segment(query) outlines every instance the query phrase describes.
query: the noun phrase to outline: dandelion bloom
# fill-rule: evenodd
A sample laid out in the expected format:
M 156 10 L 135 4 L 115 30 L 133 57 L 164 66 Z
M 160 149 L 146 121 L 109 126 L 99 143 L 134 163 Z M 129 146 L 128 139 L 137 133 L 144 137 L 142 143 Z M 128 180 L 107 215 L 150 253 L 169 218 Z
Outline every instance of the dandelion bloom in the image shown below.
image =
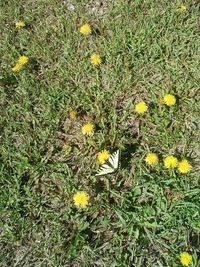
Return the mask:
M 83 125 L 82 128 L 82 133 L 85 135 L 92 135 L 94 131 L 94 125 L 91 123 L 87 123 Z
M 24 56 L 20 56 L 18 60 L 18 63 L 21 65 L 23 65 L 27 63 L 28 61 L 28 57 L 23 55 Z
M 14 66 L 13 68 L 12 66 L 12 71 L 15 72 L 19 71 L 22 67 L 22 65 L 18 63 L 17 62 Z
M 94 53 L 91 55 L 91 59 L 90 59 L 92 64 L 95 65 L 99 65 L 101 62 L 101 58 L 99 54 Z
M 185 159 L 181 161 L 178 163 L 178 171 L 183 174 L 185 174 L 189 172 L 192 168 L 191 164 L 188 162 L 189 161 Z
M 192 261 L 192 256 L 187 252 L 183 252 L 181 253 L 180 254 L 180 261 L 183 266 L 189 266 L 189 265 Z
M 175 105 L 176 101 L 176 99 L 174 95 L 170 94 L 166 94 L 163 99 L 164 103 L 168 106 L 172 106 Z
M 69 116 L 71 119 L 75 119 L 77 116 L 77 111 L 73 110 L 70 110 L 69 112 Z
M 186 5 L 182 4 L 181 4 L 179 8 L 179 12 L 182 13 L 184 13 L 185 12 L 187 8 Z
M 176 167 L 177 167 L 178 163 L 178 162 L 177 158 L 171 155 L 169 156 L 167 156 L 164 160 L 164 164 L 165 168 L 172 168 L 172 169 Z
M 91 28 L 89 24 L 87 23 L 83 25 L 82 25 L 80 29 L 80 33 L 86 35 L 90 34 L 91 32 Z
M 23 21 L 19 21 L 15 23 L 16 28 L 20 28 L 25 27 L 25 22 Z
M 85 208 L 88 204 L 89 200 L 89 196 L 86 192 L 82 191 L 78 191 L 78 192 L 74 194 L 73 198 L 74 204 L 78 207 L 80 207 Z
M 141 114 L 145 113 L 148 109 L 148 106 L 144 103 L 146 102 L 140 101 L 142 102 L 137 103 L 135 107 L 135 111 L 140 114 Z
M 153 166 L 158 164 L 158 157 L 156 153 L 153 153 L 151 152 L 147 154 L 145 158 L 145 162 L 149 165 Z
M 100 164 L 104 164 L 107 159 L 108 159 L 110 155 L 108 151 L 106 150 L 102 150 L 104 151 L 99 152 L 97 157 Z

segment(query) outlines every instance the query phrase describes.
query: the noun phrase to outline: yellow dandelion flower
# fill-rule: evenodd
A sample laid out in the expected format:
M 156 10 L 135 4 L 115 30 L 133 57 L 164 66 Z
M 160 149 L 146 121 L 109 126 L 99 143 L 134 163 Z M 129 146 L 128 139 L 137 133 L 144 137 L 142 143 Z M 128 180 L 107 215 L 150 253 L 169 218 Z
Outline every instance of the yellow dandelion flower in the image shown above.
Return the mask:
M 151 152 L 147 154 L 145 158 L 145 162 L 149 165 L 153 166 L 158 164 L 158 157 L 156 153 L 153 153 Z
M 186 5 L 182 4 L 181 4 L 179 8 L 179 12 L 182 13 L 186 12 L 187 8 Z
M 89 196 L 86 192 L 82 191 L 78 191 L 78 192 L 74 194 L 73 198 L 74 204 L 78 207 L 80 207 L 85 208 L 88 204 L 89 200 Z
M 183 174 L 185 174 L 189 172 L 192 168 L 191 164 L 188 162 L 189 161 L 185 159 L 181 161 L 178 163 L 178 171 Z
M 87 123 L 83 125 L 82 128 L 82 133 L 85 135 L 92 135 L 94 131 L 94 125 L 91 123 Z
M 69 116 L 71 119 L 75 119 L 77 116 L 77 111 L 73 110 L 70 110 L 69 112 Z
M 99 65 L 101 62 L 101 58 L 99 54 L 94 53 L 92 54 L 90 59 L 92 64 L 95 65 Z
M 25 22 L 23 21 L 17 21 L 15 24 L 16 28 L 20 28 L 25 27 Z
M 177 158 L 171 155 L 169 156 L 167 156 L 164 160 L 164 164 L 165 168 L 172 168 L 172 169 L 176 167 L 177 167 L 178 163 L 178 162 Z
M 15 72 L 19 71 L 22 67 L 22 65 L 18 63 L 17 62 L 14 66 L 13 68 L 12 66 L 12 71 Z
M 192 256 L 187 252 L 183 252 L 181 253 L 180 254 L 180 261 L 183 266 L 189 266 L 189 265 L 192 261 Z
M 176 99 L 174 95 L 170 94 L 166 94 L 163 99 L 164 103 L 168 106 L 172 106 L 175 105 L 176 101 Z
M 82 25 L 80 29 L 80 33 L 86 35 L 90 34 L 91 32 L 91 28 L 89 24 L 87 23 L 83 25 Z
M 23 65 L 27 63 L 28 61 L 28 57 L 23 55 L 24 56 L 20 56 L 18 60 L 18 63 L 21 65 Z
M 144 103 L 146 102 L 140 101 L 142 102 L 137 103 L 135 107 L 135 111 L 140 114 L 141 114 L 145 113 L 148 109 L 148 106 Z
M 99 152 L 97 156 L 98 160 L 100 164 L 104 164 L 105 162 L 110 156 L 109 152 L 106 150 L 102 150 L 104 151 Z

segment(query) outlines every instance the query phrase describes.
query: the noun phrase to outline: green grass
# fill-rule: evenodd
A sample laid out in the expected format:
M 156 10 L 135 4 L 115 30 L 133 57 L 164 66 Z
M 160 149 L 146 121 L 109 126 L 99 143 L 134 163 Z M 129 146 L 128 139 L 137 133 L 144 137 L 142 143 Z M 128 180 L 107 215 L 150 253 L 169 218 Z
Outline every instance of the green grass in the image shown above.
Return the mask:
M 199 43 L 199 8 L 198 1 L 186 1 L 187 11 L 181 15 L 178 11 L 179 1 L 162 1 L 145 0 L 127 1 L 121 0 L 105 1 L 99 6 L 93 1 L 72 1 L 75 5 L 75 11 L 68 10 L 67 1 L 56 0 L 26 1 L 11 0 L 0 3 L 1 27 L 1 71 L 0 75 L 1 103 L 1 138 L 0 251 L 0 266 L 74 267 L 79 266 L 123 267 L 128 266 L 143 267 L 181 267 L 178 256 L 181 251 L 188 251 L 193 257 L 192 267 L 200 267 L 200 208 L 199 167 L 200 157 L 198 123 L 200 107 L 199 102 Z M 113 151 L 119 148 L 122 153 L 121 166 L 115 174 L 103 177 L 95 177 L 98 167 L 96 155 L 102 149 Z M 163 158 L 169 154 L 175 154 L 179 159 L 186 158 L 192 163 L 193 169 L 186 176 L 163 168 Z M 73 195 L 77 190 L 87 191 L 90 196 L 90 206 L 85 210 L 77 210 L 72 201 Z M 148 151 L 157 152 L 160 158 L 160 164 L 154 168 L 149 168 L 143 160 Z M 22 53 L 29 57 L 29 63 L 18 73 L 12 73 L 11 68 Z M 159 99 L 168 92 L 176 95 L 177 103 L 174 107 L 169 108 L 159 103 Z M 81 124 L 91 120 L 95 125 L 95 135 L 86 139 L 81 132 Z M 141 117 L 134 112 L 135 103 L 143 99 L 149 106 L 149 111 Z M 100 53 L 103 61 L 100 67 L 93 67 L 90 63 L 90 55 L 94 52 Z M 89 21 L 93 31 L 91 35 L 83 36 L 79 33 L 80 25 Z M 69 109 L 76 109 L 79 115 L 76 121 L 71 120 L 68 115 Z M 15 22 L 20 19 L 26 22 L 27 28 L 15 29 Z M 63 151 L 63 146 L 66 142 L 71 148 L 67 151 Z

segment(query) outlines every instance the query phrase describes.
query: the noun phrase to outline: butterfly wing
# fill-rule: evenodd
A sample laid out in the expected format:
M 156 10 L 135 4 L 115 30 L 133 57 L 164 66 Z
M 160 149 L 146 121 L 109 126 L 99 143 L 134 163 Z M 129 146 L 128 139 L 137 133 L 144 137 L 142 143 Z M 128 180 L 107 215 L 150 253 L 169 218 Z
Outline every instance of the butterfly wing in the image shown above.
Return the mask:
M 115 169 L 110 166 L 106 164 L 103 164 L 100 168 L 98 174 L 97 172 L 96 176 L 99 176 L 113 173 L 115 170 Z
M 108 162 L 109 160 L 109 162 L 113 168 L 114 170 L 118 169 L 119 164 L 119 160 L 120 154 L 119 150 L 118 150 L 110 156 Z
M 99 172 L 95 175 L 98 176 L 114 173 L 117 170 L 119 165 L 120 151 L 118 150 L 110 156 L 107 163 L 109 164 L 104 164 L 100 167 Z

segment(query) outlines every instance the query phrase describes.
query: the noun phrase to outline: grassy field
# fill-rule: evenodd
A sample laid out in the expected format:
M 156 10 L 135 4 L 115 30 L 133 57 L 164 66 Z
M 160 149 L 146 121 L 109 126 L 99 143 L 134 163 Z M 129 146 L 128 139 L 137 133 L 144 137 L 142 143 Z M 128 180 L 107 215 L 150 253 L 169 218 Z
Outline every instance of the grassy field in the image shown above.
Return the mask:
M 192 256 L 192 262 L 189 266 L 200 267 L 200 186 L 199 173 L 200 153 L 198 125 L 200 108 L 199 93 L 200 82 L 199 61 L 200 57 L 199 50 L 200 40 L 199 29 L 200 1 L 185 0 L 186 10 L 180 11 L 181 1 L 157 0 L 105 0 L 101 1 L 27 0 L 6 0 L 0 2 L 1 32 L 1 70 L 0 75 L 1 111 L 0 232 L 0 267 L 65 267 L 127 267 L 182 267 L 179 256 L 184 250 Z M 111 152 L 121 149 L 120 167 L 114 174 L 98 177 L 94 176 L 99 168 L 97 153 L 105 149 Z M 192 170 L 186 174 L 179 173 L 177 169 L 165 169 L 163 159 L 170 154 L 180 159 L 187 159 L 192 166 Z M 77 208 L 73 201 L 73 195 L 78 191 L 86 191 L 90 198 L 89 204 L 85 209 Z M 154 168 L 145 163 L 146 154 L 151 151 L 158 155 L 159 162 Z M 19 72 L 13 72 L 12 68 L 21 54 L 28 57 L 28 61 Z M 90 136 L 82 135 L 81 126 L 89 121 L 95 125 L 94 134 Z M 163 103 L 163 96 L 169 93 L 176 97 L 176 104 L 169 107 Z M 143 114 L 137 114 L 134 107 L 140 101 L 144 101 L 149 109 Z M 89 60 L 92 53 L 98 53 L 102 60 L 101 65 L 93 66 Z M 80 34 L 80 28 L 85 22 L 90 24 L 92 32 L 87 35 Z M 15 23 L 20 20 L 25 21 L 26 27 L 16 28 Z M 78 114 L 75 120 L 69 116 L 69 110 L 75 110 Z

